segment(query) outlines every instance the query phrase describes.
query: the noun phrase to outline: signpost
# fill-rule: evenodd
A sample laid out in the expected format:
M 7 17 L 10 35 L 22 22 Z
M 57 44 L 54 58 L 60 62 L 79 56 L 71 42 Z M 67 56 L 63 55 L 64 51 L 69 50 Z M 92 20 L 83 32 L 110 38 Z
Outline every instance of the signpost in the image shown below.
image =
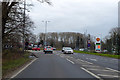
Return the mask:
M 90 38 L 87 43 L 88 43 L 88 49 L 90 49 L 90 45 L 91 47 L 90 42 Z
M 96 39 L 95 46 L 95 51 L 97 52 L 101 52 L 101 40 L 98 36 Z

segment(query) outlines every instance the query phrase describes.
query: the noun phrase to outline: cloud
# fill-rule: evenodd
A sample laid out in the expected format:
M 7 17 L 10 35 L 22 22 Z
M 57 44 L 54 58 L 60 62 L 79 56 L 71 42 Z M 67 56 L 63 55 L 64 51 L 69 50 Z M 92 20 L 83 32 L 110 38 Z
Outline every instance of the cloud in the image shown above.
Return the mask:
M 33 21 L 34 21 L 37 28 L 35 29 L 34 33 L 38 34 L 40 32 L 44 32 L 45 29 L 44 28 L 45 24 L 40 21 L 44 20 L 48 20 L 52 22 L 48 23 L 48 32 L 53 32 L 51 31 L 58 32 L 78 32 L 83 33 L 87 28 L 88 33 L 95 35 L 99 33 L 100 33 L 105 36 L 106 35 L 107 35 L 110 29 L 117 26 L 118 8 L 117 9 L 118 4 L 118 0 L 51 0 L 53 4 L 53 6 L 50 6 L 45 3 L 43 4 L 42 2 L 42 4 L 36 1 L 33 1 L 34 6 L 31 11 L 30 15 Z

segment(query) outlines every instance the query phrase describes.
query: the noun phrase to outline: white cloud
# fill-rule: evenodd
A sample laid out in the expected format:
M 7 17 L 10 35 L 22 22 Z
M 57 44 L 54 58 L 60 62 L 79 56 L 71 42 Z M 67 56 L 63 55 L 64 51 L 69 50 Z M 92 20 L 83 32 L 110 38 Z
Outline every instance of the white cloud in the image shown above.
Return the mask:
M 54 6 L 50 6 L 45 3 L 43 4 L 42 2 L 42 4 L 37 1 L 33 1 L 34 6 L 31 11 L 30 15 L 32 19 L 35 23 L 36 27 L 37 27 L 34 32 L 37 34 L 40 32 L 44 32 L 44 23 L 40 22 L 43 20 L 49 20 L 52 22 L 48 23 L 48 32 L 56 31 L 57 32 L 61 32 L 65 31 L 72 32 L 79 32 L 83 33 L 87 28 L 88 33 L 90 33 L 94 35 L 96 35 L 96 33 L 101 33 L 103 35 L 107 35 L 110 29 L 117 26 L 118 8 L 117 9 L 118 4 L 118 0 L 51 0 L 53 5 Z

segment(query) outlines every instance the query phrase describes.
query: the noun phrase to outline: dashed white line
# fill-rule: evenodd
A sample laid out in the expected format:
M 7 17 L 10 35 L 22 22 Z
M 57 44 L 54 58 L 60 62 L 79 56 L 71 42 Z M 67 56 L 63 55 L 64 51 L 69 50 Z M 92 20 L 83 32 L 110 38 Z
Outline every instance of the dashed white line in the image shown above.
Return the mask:
M 82 69 L 96 78 L 100 80 L 104 80 L 103 79 L 93 73 L 82 67 L 80 68 Z
M 109 68 L 105 68 L 116 72 L 120 72 L 120 71 Z
M 23 71 L 25 69 L 36 60 L 38 59 L 35 59 L 32 61 L 19 71 L 17 73 L 10 78 L 13 78 Z
M 66 60 L 70 62 L 73 64 L 76 64 L 74 62 L 68 59 Z

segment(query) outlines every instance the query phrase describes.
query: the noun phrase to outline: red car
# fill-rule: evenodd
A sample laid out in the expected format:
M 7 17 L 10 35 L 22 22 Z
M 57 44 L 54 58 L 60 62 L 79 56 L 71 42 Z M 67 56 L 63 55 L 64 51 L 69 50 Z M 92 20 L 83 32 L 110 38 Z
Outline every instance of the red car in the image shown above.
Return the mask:
M 40 52 L 40 48 L 39 47 L 35 47 L 33 48 L 31 49 L 33 50 L 37 50 L 35 51 L 39 50 Z

